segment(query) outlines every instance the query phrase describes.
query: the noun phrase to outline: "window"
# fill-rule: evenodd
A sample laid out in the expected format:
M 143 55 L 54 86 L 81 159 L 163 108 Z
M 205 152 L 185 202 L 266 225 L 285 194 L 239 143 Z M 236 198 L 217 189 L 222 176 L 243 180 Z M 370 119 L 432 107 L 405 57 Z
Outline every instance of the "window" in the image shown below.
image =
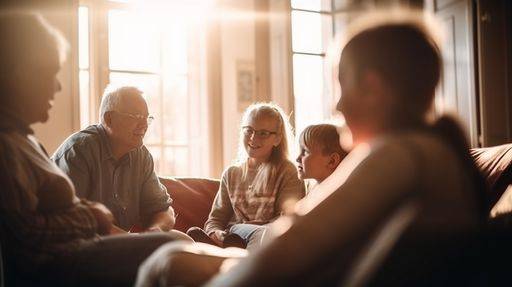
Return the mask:
M 346 0 L 291 0 L 292 60 L 293 85 L 295 120 L 295 129 L 299 132 L 308 125 L 333 118 L 333 113 L 337 98 L 333 93 L 331 75 L 331 65 L 326 58 L 326 53 L 335 33 L 341 33 L 348 22 L 349 13 L 355 9 L 354 1 Z
M 205 104 L 200 93 L 202 82 L 200 78 L 202 44 L 204 35 L 201 28 L 201 12 L 210 1 L 192 1 L 180 6 L 174 0 L 172 7 L 164 7 L 170 3 L 159 1 L 153 1 L 153 6 L 137 1 L 82 1 L 79 8 L 80 114 L 81 128 L 97 122 L 99 105 L 103 89 L 110 83 L 121 85 L 134 85 L 144 91 L 149 111 L 156 118 L 148 129 L 144 142 L 153 156 L 157 173 L 161 175 L 186 175 L 209 176 L 208 161 L 201 158 L 208 143 L 201 137 L 207 133 L 202 112 Z

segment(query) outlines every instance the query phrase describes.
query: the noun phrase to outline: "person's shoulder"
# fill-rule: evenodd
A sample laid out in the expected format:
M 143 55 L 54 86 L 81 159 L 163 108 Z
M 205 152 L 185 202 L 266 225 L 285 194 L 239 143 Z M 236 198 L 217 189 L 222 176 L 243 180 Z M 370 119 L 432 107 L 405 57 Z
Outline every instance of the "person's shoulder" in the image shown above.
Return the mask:
M 62 157 L 68 153 L 72 150 L 78 150 L 83 151 L 94 150 L 98 149 L 101 142 L 101 127 L 98 125 L 92 125 L 69 136 L 60 146 L 56 151 L 52 157 L 54 159 L 58 159 Z
M 435 158 L 441 158 L 445 157 L 450 159 L 454 156 L 453 151 L 443 139 L 432 133 L 425 131 L 415 131 L 411 132 L 405 132 L 381 141 L 374 146 L 373 153 L 390 153 L 396 155 L 397 157 L 401 155 L 411 157 L 409 158 L 425 161 L 433 160 Z
M 130 151 L 130 155 L 131 159 L 135 161 L 136 165 L 138 163 L 143 164 L 147 164 L 150 162 L 154 162 L 154 160 L 151 151 L 145 145 L 141 145 L 141 146 L 137 148 Z
M 439 136 L 432 133 L 427 132 L 423 131 L 419 131 L 417 132 L 412 132 L 405 135 L 401 141 L 403 144 L 410 142 L 412 143 L 424 152 L 428 154 L 441 153 L 451 153 L 451 149 L 446 142 Z
M 223 171 L 223 175 L 231 175 L 235 174 L 240 173 L 244 170 L 242 170 L 242 166 L 235 164 L 233 164 L 229 166 Z
M 280 173 L 285 174 L 292 174 L 296 175 L 297 172 L 295 164 L 290 161 L 291 160 L 286 159 L 284 160 L 283 160 L 279 167 Z
M 223 179 L 221 180 L 229 180 L 231 179 L 240 177 L 243 172 L 242 166 L 236 164 L 232 164 L 225 169 L 223 170 L 221 178 Z

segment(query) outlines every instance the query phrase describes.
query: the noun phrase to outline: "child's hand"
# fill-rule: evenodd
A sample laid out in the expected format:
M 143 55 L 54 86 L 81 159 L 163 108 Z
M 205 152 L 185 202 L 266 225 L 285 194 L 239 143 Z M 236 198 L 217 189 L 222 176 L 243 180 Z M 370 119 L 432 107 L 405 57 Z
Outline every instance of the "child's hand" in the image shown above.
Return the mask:
M 223 244 L 224 238 L 226 234 L 226 232 L 221 230 L 217 230 L 210 234 L 210 238 L 219 246 L 222 246 Z

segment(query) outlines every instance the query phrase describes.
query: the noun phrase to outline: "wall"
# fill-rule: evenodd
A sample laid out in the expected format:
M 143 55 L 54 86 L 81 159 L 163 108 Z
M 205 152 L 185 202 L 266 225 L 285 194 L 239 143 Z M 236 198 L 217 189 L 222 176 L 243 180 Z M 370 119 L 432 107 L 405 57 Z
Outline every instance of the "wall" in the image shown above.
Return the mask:
M 239 108 L 237 98 L 237 62 L 255 63 L 255 30 L 254 15 L 253 11 L 254 7 L 254 0 L 226 0 L 221 3 L 220 38 L 221 44 L 220 48 L 222 60 L 220 69 L 222 77 L 222 120 L 223 164 L 224 169 L 236 158 L 238 143 L 238 133 L 240 120 L 243 109 Z

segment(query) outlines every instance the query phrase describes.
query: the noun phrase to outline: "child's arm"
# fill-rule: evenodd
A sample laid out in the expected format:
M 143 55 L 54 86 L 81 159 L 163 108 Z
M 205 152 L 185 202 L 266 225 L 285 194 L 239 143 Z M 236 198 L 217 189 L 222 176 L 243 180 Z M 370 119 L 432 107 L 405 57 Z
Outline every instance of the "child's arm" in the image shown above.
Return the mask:
M 219 189 L 214 200 L 210 214 L 208 219 L 205 224 L 205 231 L 209 236 L 217 230 L 224 231 L 228 223 L 232 217 L 234 212 L 229 196 L 228 189 L 228 170 L 224 172 L 222 177 Z
M 305 186 L 303 181 L 298 178 L 296 170 L 294 164 L 288 164 L 282 171 L 282 180 L 279 184 L 279 190 L 276 196 L 276 207 L 277 215 L 281 214 L 286 213 L 287 209 L 292 208 L 294 204 L 305 196 Z

